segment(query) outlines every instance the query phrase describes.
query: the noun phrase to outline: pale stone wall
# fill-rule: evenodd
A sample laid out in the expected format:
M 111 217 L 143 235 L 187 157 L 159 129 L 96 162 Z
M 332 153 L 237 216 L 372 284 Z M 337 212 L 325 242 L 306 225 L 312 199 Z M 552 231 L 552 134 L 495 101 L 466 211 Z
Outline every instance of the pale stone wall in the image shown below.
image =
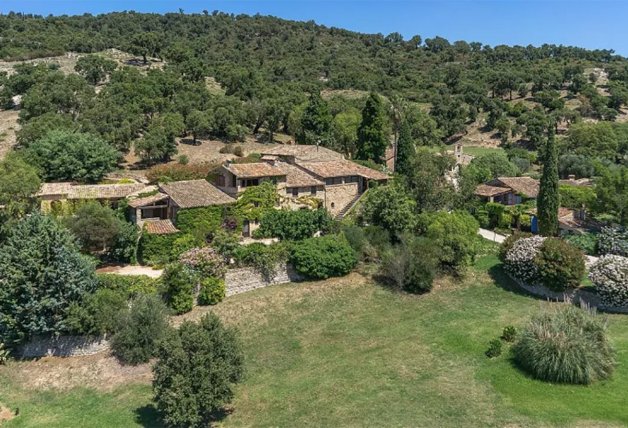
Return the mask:
M 251 267 L 232 269 L 228 270 L 225 277 L 226 296 L 229 296 L 276 284 L 280 284 L 298 281 L 302 279 L 298 273 L 288 264 L 282 264 L 277 266 L 274 278 L 266 278 L 259 272 L 255 269 Z
M 522 288 L 531 294 L 540 297 L 553 301 L 569 301 L 587 305 L 592 308 L 607 312 L 628 314 L 628 307 L 615 307 L 605 306 L 601 301 L 600 297 L 595 293 L 582 289 L 568 289 L 562 292 L 556 292 L 540 284 L 532 285 L 522 281 L 509 273 L 507 273 L 511 279 L 517 283 Z
M 358 183 L 345 183 L 347 184 L 329 185 L 326 186 L 325 203 L 325 208 L 329 211 L 332 216 L 336 215 L 359 195 L 359 190 Z
M 31 358 L 49 356 L 67 357 L 92 355 L 109 349 L 110 345 L 104 336 L 99 337 L 77 336 L 60 336 L 58 337 L 36 337 L 21 347 L 20 351 L 20 355 L 25 358 Z

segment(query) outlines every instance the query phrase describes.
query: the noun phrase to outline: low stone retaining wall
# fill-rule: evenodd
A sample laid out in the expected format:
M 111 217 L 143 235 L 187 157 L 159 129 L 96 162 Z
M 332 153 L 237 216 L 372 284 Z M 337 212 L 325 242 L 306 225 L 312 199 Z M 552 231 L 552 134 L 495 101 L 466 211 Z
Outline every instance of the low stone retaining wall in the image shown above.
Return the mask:
M 110 347 L 109 342 L 104 337 L 70 336 L 61 336 L 57 337 L 35 337 L 28 343 L 22 346 L 20 353 L 21 357 L 26 358 L 32 358 L 49 356 L 70 357 L 91 355 L 108 350 Z
M 281 264 L 276 267 L 275 274 L 272 278 L 266 278 L 254 268 L 250 267 L 231 269 L 228 270 L 225 276 L 225 281 L 226 295 L 229 296 L 273 285 L 299 281 L 303 279 L 294 269 L 290 264 Z
M 530 294 L 550 300 L 555 301 L 569 301 L 586 304 L 588 306 L 604 312 L 628 314 L 628 307 L 617 307 L 607 306 L 603 304 L 600 298 L 596 293 L 583 289 L 570 289 L 560 292 L 554 291 L 542 285 L 532 285 L 525 282 L 506 272 L 511 279 Z

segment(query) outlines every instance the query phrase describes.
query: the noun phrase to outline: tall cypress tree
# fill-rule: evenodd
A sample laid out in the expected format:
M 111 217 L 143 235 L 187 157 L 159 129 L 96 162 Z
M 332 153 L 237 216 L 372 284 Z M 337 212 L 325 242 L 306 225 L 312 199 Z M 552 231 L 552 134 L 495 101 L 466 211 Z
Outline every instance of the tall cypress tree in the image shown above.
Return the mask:
M 553 125 L 548 128 L 548 136 L 543 156 L 543 171 L 540 183 L 540 187 L 537 206 L 538 210 L 539 230 L 542 235 L 547 236 L 554 236 L 558 235 L 559 229 L 558 217 L 559 201 L 559 185 L 558 162 L 557 150 L 555 142 Z
M 415 143 L 413 139 L 410 125 L 407 120 L 403 120 L 400 127 L 398 140 L 396 149 L 395 172 L 406 175 L 410 166 L 411 158 L 415 155 L 416 151 L 415 147 Z
M 387 120 L 381 99 L 377 94 L 371 93 L 362 112 L 362 121 L 358 130 L 358 143 L 357 158 L 364 160 L 371 160 L 377 163 L 383 163 L 386 150 L 389 142 L 387 128 Z

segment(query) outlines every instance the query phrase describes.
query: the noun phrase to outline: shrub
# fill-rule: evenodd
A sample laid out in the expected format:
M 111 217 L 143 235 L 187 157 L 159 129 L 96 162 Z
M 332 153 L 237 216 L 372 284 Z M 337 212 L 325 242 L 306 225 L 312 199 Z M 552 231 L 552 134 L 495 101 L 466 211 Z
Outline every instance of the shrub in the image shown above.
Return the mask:
M 10 353 L 8 349 L 6 349 L 4 344 L 0 342 L 0 365 L 4 365 L 8 361 Z
M 189 157 L 186 155 L 179 155 L 177 158 L 177 162 L 182 165 L 188 165 L 189 163 Z
M 73 333 L 91 335 L 95 335 L 110 334 L 115 332 L 120 314 L 127 308 L 127 295 L 122 291 L 116 291 L 104 288 L 98 290 L 94 293 L 85 297 L 84 301 L 80 304 L 76 304 L 71 308 L 69 318 L 67 322 L 69 328 Z
M 275 237 L 284 240 L 301 240 L 312 237 L 317 231 L 326 232 L 332 220 L 326 209 L 319 209 L 317 210 L 271 210 L 267 212 L 261 217 L 259 229 L 255 232 L 255 236 L 260 237 Z
M 500 356 L 502 353 L 502 344 L 501 340 L 497 339 L 494 339 L 489 342 L 488 350 L 485 353 L 486 356 L 490 358 L 494 358 Z
M 124 363 L 133 365 L 148 362 L 150 358 L 154 356 L 158 345 L 168 330 L 169 326 L 167 318 L 168 310 L 157 295 L 141 295 L 133 300 L 129 308 L 121 314 L 116 332 L 112 338 L 111 345 L 113 353 Z
M 158 266 L 162 266 L 174 260 L 172 250 L 174 241 L 180 237 L 182 233 L 164 234 L 149 234 L 144 231 L 141 236 L 138 247 L 138 259 L 144 264 Z
M 504 327 L 501 337 L 501 339 L 507 342 L 512 342 L 516 339 L 517 333 L 517 329 L 513 326 L 509 325 L 509 326 Z
M 425 238 L 416 238 L 409 236 L 405 236 L 401 239 L 401 243 L 393 247 L 385 253 L 380 268 L 380 274 L 390 283 L 399 289 L 412 293 L 423 293 L 431 290 L 437 267 L 437 249 L 433 242 Z
M 137 251 L 139 232 L 137 225 L 124 221 L 120 221 L 120 229 L 113 241 L 105 258 L 110 261 L 124 263 L 137 263 Z
M 157 291 L 158 280 L 157 280 L 145 275 L 123 275 L 100 273 L 95 275 L 98 283 L 98 288 L 103 289 L 109 289 L 118 292 L 122 292 L 128 297 L 134 297 L 140 294 L 155 294 Z
M 64 219 L 64 223 L 78 239 L 82 246 L 84 251 L 101 252 L 112 246 L 122 227 L 122 221 L 116 217 L 115 212 L 109 207 L 101 204 L 95 201 L 90 201 L 80 205 L 73 215 Z
M 80 253 L 73 237 L 70 232 L 51 217 L 35 213 L 21 220 L 8 230 L 8 234 L 0 246 L 0 342 L 10 347 L 18 345 L 33 335 L 47 335 L 63 333 L 67 330 L 66 321 L 69 310 L 73 303 L 80 304 L 84 297 L 95 290 L 96 286 L 93 263 Z
M 169 259 L 173 261 L 178 259 L 182 254 L 188 251 L 204 245 L 204 240 L 198 239 L 190 233 L 179 234 L 179 235 L 172 243 L 170 251 L 170 257 Z
M 573 245 L 583 251 L 585 254 L 594 255 L 596 252 L 598 238 L 596 234 L 592 233 L 570 233 L 563 236 L 562 237 L 565 241 Z
M 318 238 L 310 238 L 302 241 L 296 242 L 293 246 L 290 258 L 297 272 L 309 278 L 316 279 L 325 279 L 330 277 L 347 275 L 355 266 L 357 262 L 355 253 L 344 237 L 337 235 L 328 235 Z
M 606 255 L 602 257 L 590 267 L 589 276 L 604 304 L 613 307 L 623 307 L 628 306 L 628 258 L 617 255 Z
M 190 164 L 177 163 L 175 164 L 164 164 L 151 167 L 146 174 L 147 179 L 152 183 L 166 183 L 176 181 L 203 179 L 207 178 L 210 173 L 217 169 L 218 165 L 210 163 Z
M 199 323 L 185 322 L 177 329 L 170 332 L 158 350 L 158 359 L 153 369 L 153 384 L 156 406 L 166 426 L 187 427 L 209 426 L 215 413 L 232 400 L 234 394 L 231 387 L 241 379 L 243 372 L 243 356 L 240 345 L 233 330 L 225 328 L 215 315 L 209 314 L 201 319 Z
M 288 259 L 288 254 L 287 247 L 283 244 L 265 245 L 261 243 L 252 243 L 252 244 L 241 246 L 236 250 L 235 258 L 239 265 L 250 266 L 254 268 L 265 278 L 269 280 L 275 276 L 278 265 Z
M 164 295 L 167 305 L 173 310 L 175 314 L 180 314 L 188 312 L 194 307 L 194 293 L 193 280 L 181 264 L 171 264 L 166 267 L 162 276 L 162 282 Z
M 618 227 L 603 227 L 598 237 L 598 253 L 602 255 L 607 254 L 616 254 L 624 257 L 628 257 L 628 228 Z
M 512 247 L 519 239 L 528 238 L 534 236 L 531 233 L 515 231 L 514 233 L 510 235 L 501 243 L 499 252 L 499 256 L 500 260 L 504 263 L 506 262 L 506 256 Z
M 223 258 L 215 249 L 208 247 L 190 249 L 179 256 L 179 262 L 188 269 L 190 273 L 200 279 L 211 277 L 221 278 L 225 275 L 227 267 Z
M 478 222 L 468 213 L 461 211 L 457 211 L 452 213 L 440 212 L 426 216 L 428 223 L 425 236 L 434 241 L 439 248 L 438 255 L 441 269 L 452 272 L 455 274 L 461 274 L 467 266 L 473 262 L 478 249 L 480 239 L 477 234 L 479 227 Z
M 244 156 L 244 152 L 242 146 L 238 145 L 239 146 L 235 146 L 234 150 L 233 148 L 233 153 L 235 156 L 242 157 Z
M 615 363 L 613 350 L 606 336 L 606 323 L 589 310 L 583 310 L 570 305 L 561 305 L 560 309 L 535 316 L 519 335 L 519 339 L 513 348 L 515 359 L 520 366 L 536 378 L 550 382 L 580 384 L 589 384 L 595 381 L 607 378 L 611 375 Z
M 545 238 L 540 236 L 534 236 L 532 237 L 519 239 L 514 242 L 509 250 L 506 254 L 505 261 L 506 270 L 517 278 L 529 283 L 536 283 L 539 279 L 539 273 L 537 265 L 534 262 L 536 256 L 540 250 Z
M 201 305 L 213 305 L 218 303 L 223 300 L 226 294 L 225 283 L 223 279 L 209 277 L 202 280 L 200 285 L 200 289 L 198 297 L 198 303 Z
M 237 251 L 240 246 L 239 241 L 239 237 L 235 233 L 231 233 L 223 230 L 220 230 L 215 233 L 211 242 L 211 246 L 222 256 L 225 262 L 229 262 L 233 258 L 234 258 Z
M 576 247 L 568 243 L 561 239 L 550 237 L 545 240 L 534 260 L 539 272 L 539 278 L 542 284 L 551 289 L 557 291 L 561 291 L 567 288 L 575 288 L 579 286 L 585 273 L 585 266 L 583 253 Z

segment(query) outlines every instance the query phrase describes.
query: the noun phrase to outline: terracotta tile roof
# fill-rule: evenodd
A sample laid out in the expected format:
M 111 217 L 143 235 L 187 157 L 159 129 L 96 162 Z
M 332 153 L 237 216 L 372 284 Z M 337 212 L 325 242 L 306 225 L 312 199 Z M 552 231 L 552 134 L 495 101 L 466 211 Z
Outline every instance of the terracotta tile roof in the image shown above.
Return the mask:
M 293 157 L 297 160 L 306 162 L 313 161 L 324 161 L 345 159 L 343 155 L 339 153 L 324 147 L 313 145 L 279 145 L 272 148 L 265 149 L 260 153 L 264 156 L 265 155 L 286 156 Z
M 69 193 L 70 189 L 74 184 L 70 182 L 60 182 L 58 183 L 43 183 L 39 191 L 35 196 L 57 196 L 61 195 L 65 196 Z
M 487 183 L 491 185 L 497 184 L 495 185 L 499 186 L 501 182 L 502 187 L 508 187 L 512 189 L 516 192 L 530 198 L 535 198 L 538 196 L 539 188 L 539 181 L 534 179 L 530 177 L 498 177 L 497 180 Z
M 203 179 L 196 180 L 180 181 L 160 185 L 160 189 L 170 197 L 172 201 L 181 208 L 189 208 L 202 207 L 235 203 L 234 199 L 211 184 Z
M 281 169 L 285 173 L 286 177 L 286 187 L 300 187 L 317 186 L 324 185 L 324 182 L 314 177 L 298 167 L 289 164 L 284 162 L 278 162 L 275 166 Z
M 285 174 L 282 170 L 266 162 L 256 162 L 258 163 L 238 164 L 231 163 L 224 166 L 227 170 L 231 172 L 239 178 L 248 178 L 271 177 L 284 176 Z
M 148 196 L 129 200 L 128 205 L 129 207 L 136 208 L 149 205 L 161 201 L 165 200 L 169 197 L 163 193 L 158 193 L 153 195 Z
M 169 234 L 178 233 L 179 231 L 169 219 L 162 220 L 152 220 L 144 222 L 144 228 L 146 233 L 151 234 Z
M 347 160 L 335 160 L 337 161 L 313 162 L 298 162 L 297 164 L 306 170 L 322 178 L 328 178 L 345 176 L 358 175 L 373 180 L 385 180 L 389 178 L 387 174 L 358 164 Z
M 511 191 L 509 188 L 492 186 L 484 184 L 480 184 L 475 188 L 474 194 L 478 196 L 487 197 L 496 196 L 507 193 Z
M 126 184 L 79 185 L 69 183 L 44 183 L 37 196 L 58 196 L 69 199 L 115 199 L 124 198 L 147 188 L 145 184 L 138 183 Z

